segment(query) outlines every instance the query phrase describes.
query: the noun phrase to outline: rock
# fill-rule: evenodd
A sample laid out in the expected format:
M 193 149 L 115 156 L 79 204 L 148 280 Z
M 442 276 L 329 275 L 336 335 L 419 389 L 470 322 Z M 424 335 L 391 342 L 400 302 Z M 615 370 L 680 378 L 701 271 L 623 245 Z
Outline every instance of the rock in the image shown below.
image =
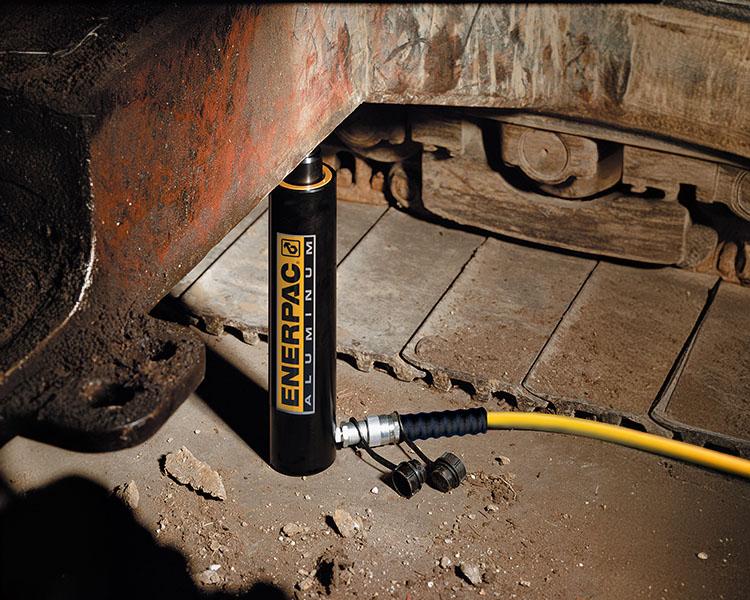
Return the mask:
M 223 482 L 219 474 L 207 464 L 197 459 L 184 445 L 178 452 L 172 452 L 166 455 L 164 466 L 166 472 L 179 483 L 185 485 L 198 492 L 202 492 L 211 497 L 221 500 L 226 500 L 226 493 Z
M 446 569 L 452 564 L 452 560 L 447 556 L 443 556 L 440 560 L 439 564 L 441 568 Z
M 482 574 L 478 565 L 471 563 L 461 562 L 458 567 L 458 571 L 468 582 L 475 586 L 479 586 L 482 582 Z
M 497 462 L 502 466 L 504 466 L 510 464 L 511 460 L 509 457 L 501 455 L 495 457 L 496 462 Z
M 377 486 L 373 486 L 375 487 L 371 488 L 370 492 L 377 495 L 379 493 L 379 489 Z
M 221 583 L 222 579 L 216 570 L 211 570 L 213 569 L 209 568 L 200 573 L 197 578 L 199 582 L 205 585 L 216 585 Z
M 695 556 L 701 560 L 707 560 L 709 557 L 707 553 L 705 552 L 700 552 Z
M 127 483 L 114 487 L 113 494 L 127 505 L 133 510 L 137 508 L 139 503 L 139 491 L 136 482 L 132 480 Z
M 495 512 L 499 511 L 499 506 L 495 504 L 490 504 L 485 507 L 485 511 L 488 512 Z
M 526 580 L 521 580 L 518 582 L 520 586 L 527 587 L 531 587 L 531 582 Z
M 313 574 L 306 577 L 296 584 L 297 589 L 304 592 L 309 590 L 316 584 L 316 579 L 313 572 Z
M 285 536 L 290 537 L 301 534 L 306 532 L 307 528 L 304 527 L 296 523 L 290 522 L 283 526 L 281 531 Z
M 332 516 L 333 521 L 337 531 L 342 537 L 347 538 L 353 537 L 361 527 L 361 526 L 348 512 L 341 509 L 336 509 Z

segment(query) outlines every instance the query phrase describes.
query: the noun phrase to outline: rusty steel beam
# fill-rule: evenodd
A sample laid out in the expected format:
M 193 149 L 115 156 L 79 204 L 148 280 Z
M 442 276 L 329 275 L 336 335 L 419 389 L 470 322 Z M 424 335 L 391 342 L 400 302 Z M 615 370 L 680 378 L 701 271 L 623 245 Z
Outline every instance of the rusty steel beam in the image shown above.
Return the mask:
M 79 7 L 52 7 L 51 13 L 17 8 L 4 14 L 2 30 L 11 32 L 0 47 L 0 121 L 6 153 L 2 158 L 2 222 L 8 231 L 2 242 L 3 260 L 29 280 L 1 276 L 4 332 L 0 354 L 0 413 L 8 429 L 51 437 L 58 443 L 87 448 L 112 448 L 133 444 L 153 432 L 203 376 L 203 348 L 193 337 L 143 315 L 315 145 L 363 101 L 362 37 L 349 35 L 352 24 L 359 29 L 359 11 L 345 7 L 266 6 L 190 6 L 180 10 Z
M 51 436 L 61 443 L 100 448 L 133 444 L 155 430 L 202 375 L 202 348 L 192 337 L 143 315 L 313 147 L 362 102 L 417 103 L 530 111 L 648 133 L 746 159 L 750 156 L 750 115 L 743 107 L 750 90 L 750 30 L 746 9 L 702 3 L 695 8 L 606 6 L 426 5 L 297 5 L 152 7 L 9 7 L 0 16 L 0 137 L 5 151 L 0 156 L 0 421 L 10 429 Z

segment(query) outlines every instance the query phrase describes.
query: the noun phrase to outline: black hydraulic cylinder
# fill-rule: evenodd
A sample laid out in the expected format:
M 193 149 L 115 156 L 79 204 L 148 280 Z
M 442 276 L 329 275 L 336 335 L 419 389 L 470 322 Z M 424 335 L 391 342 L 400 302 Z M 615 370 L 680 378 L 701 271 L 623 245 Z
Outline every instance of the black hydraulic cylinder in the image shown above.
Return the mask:
M 323 471 L 335 460 L 336 306 L 336 192 L 335 170 L 323 163 L 319 151 L 314 151 L 272 192 L 270 199 L 269 238 L 269 382 L 270 414 L 270 463 L 273 468 L 288 475 L 305 475 Z

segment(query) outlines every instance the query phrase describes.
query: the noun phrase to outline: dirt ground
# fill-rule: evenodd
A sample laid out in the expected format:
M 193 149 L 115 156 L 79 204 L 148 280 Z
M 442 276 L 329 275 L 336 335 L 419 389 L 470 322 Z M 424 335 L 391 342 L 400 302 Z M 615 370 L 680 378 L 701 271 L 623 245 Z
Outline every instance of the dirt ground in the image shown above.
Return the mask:
M 628 449 L 584 439 L 529 432 L 493 432 L 480 436 L 423 442 L 423 450 L 434 457 L 449 450 L 461 456 L 470 472 L 463 485 L 446 495 L 426 487 L 411 500 L 400 498 L 388 485 L 379 466 L 349 450 L 341 451 L 334 466 L 319 475 L 296 479 L 277 474 L 264 462 L 265 428 L 266 345 L 248 346 L 227 335 L 209 339 L 208 379 L 151 440 L 133 449 L 103 454 L 79 454 L 19 437 L 0 448 L 0 475 L 6 481 L 0 518 L 3 597 L 217 597 L 300 598 L 467 598 L 479 596 L 506 598 L 745 598 L 750 582 L 750 483 Z M 441 394 L 421 382 L 401 383 L 383 372 L 362 373 L 339 361 L 338 374 L 338 417 L 382 412 L 432 410 L 470 406 L 472 400 L 459 389 Z M 184 446 L 220 473 L 226 490 L 226 501 L 211 499 L 175 482 L 163 470 L 164 456 Z M 139 503 L 133 511 L 109 493 L 114 487 L 133 480 L 139 491 Z M 353 530 L 344 538 L 331 517 L 337 509 L 350 513 Z M 397 463 L 404 454 L 393 446 L 382 452 Z

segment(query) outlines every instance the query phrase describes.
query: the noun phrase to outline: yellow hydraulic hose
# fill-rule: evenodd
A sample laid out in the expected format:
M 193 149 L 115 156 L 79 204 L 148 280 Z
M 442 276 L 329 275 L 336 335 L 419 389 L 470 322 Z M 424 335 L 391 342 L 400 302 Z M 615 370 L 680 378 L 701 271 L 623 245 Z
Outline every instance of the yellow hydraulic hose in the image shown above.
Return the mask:
M 745 459 L 686 443 L 614 425 L 577 418 L 541 413 L 511 412 L 488 412 L 487 423 L 489 429 L 517 429 L 564 433 L 588 437 L 623 445 L 661 455 L 686 461 L 713 469 L 744 477 L 750 479 L 750 460 Z

